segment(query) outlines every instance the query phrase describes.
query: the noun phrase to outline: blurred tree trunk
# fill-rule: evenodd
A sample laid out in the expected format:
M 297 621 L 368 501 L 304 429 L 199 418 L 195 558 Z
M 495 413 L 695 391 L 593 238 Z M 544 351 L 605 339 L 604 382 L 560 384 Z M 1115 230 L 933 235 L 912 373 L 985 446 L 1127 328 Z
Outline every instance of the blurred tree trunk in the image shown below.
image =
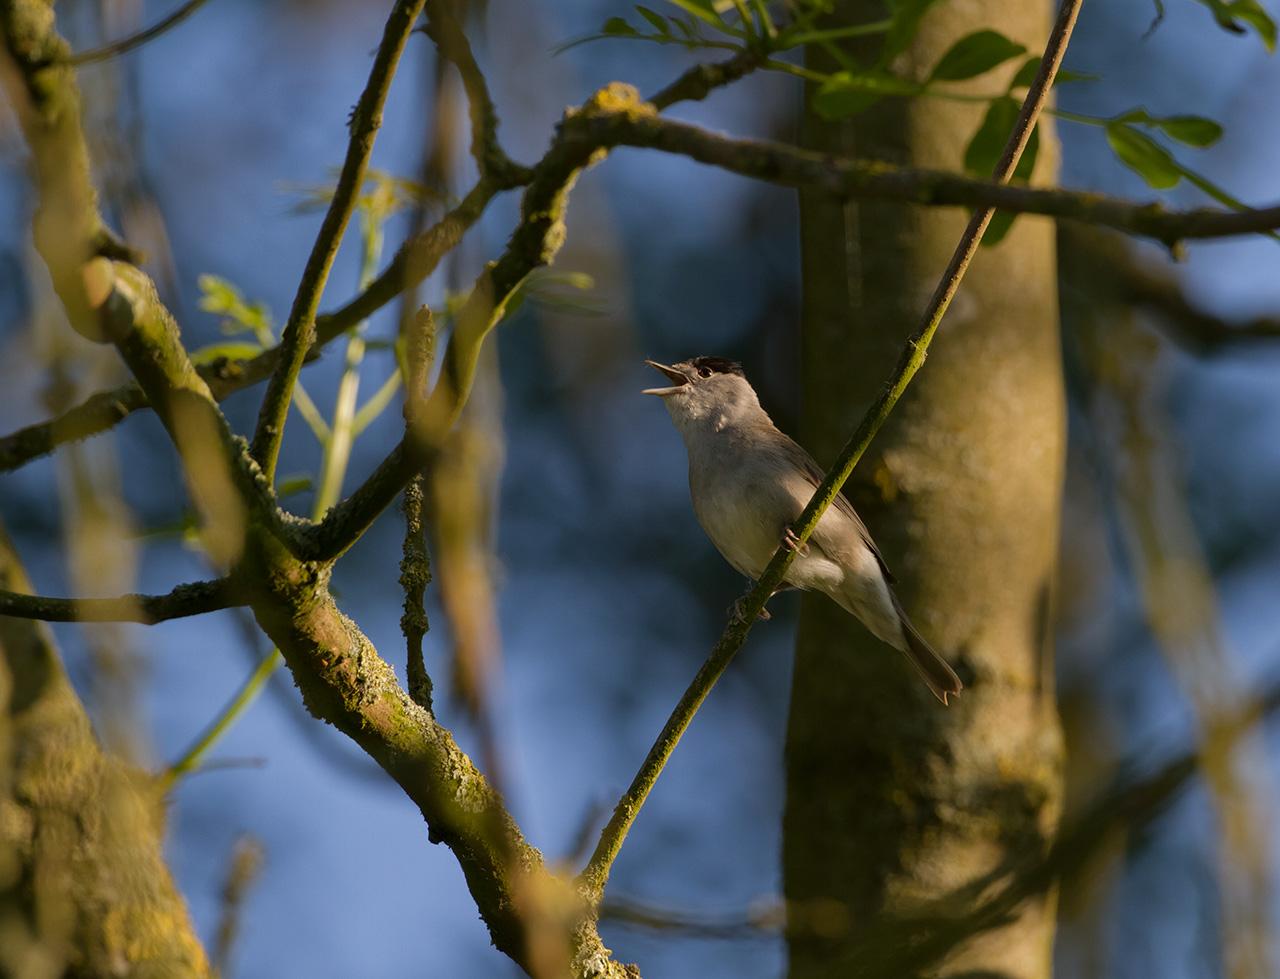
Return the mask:
M 1051 627 L 1065 433 L 1052 224 L 1023 218 L 1000 245 L 977 256 L 920 375 L 846 489 L 885 552 L 907 610 L 924 635 L 953 662 L 968 688 L 948 710 L 935 702 L 908 664 L 823 597 L 806 597 L 801 617 L 787 747 L 784 871 L 792 978 L 886 974 L 893 954 L 877 916 L 911 913 L 991 871 L 1013 853 L 1042 846 L 1055 827 L 1060 805 L 1061 736 L 1053 700 Z M 818 194 L 802 193 L 803 329 L 802 440 L 824 464 L 831 462 L 889 373 L 960 235 L 967 214 L 877 203 L 842 205 Z M 829 124 L 805 109 L 802 140 L 812 148 L 924 167 L 960 169 L 965 146 L 982 118 L 985 105 L 919 98 L 885 101 L 849 121 Z M 895 69 L 922 78 L 956 39 L 990 27 L 1038 51 L 1047 36 L 1051 12 L 1044 2 L 977 1 L 934 6 Z M 956 947 L 937 970 L 1027 979 L 1050 976 L 1055 902 L 1050 896 L 1025 906 L 1011 923 Z M 836 22 L 863 23 L 882 16 L 880 4 L 861 0 L 837 6 Z M 1043 125 L 1036 179 L 1050 181 L 1056 170 L 1056 144 Z M 1021 58 L 972 83 L 973 92 L 997 93 Z
M 121 976 L 162 979 L 209 976 L 209 967 L 185 905 L 163 861 L 161 809 L 138 775 L 100 750 L 83 709 L 66 676 L 46 624 L 0 616 L 0 976 L 30 979 Z M 0 527 L 0 588 L 28 593 L 29 583 L 9 540 Z

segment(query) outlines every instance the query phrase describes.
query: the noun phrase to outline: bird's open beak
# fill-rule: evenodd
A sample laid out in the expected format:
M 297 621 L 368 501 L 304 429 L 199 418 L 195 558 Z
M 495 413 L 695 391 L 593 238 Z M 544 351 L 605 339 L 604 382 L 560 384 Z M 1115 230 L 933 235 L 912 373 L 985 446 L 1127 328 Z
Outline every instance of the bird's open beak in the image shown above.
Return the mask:
M 672 394 L 691 381 L 688 375 L 677 369 L 651 360 L 645 360 L 645 363 L 663 373 L 669 379 L 674 382 L 673 386 L 658 388 L 645 389 L 640 393 L 652 395 L 663 396 Z

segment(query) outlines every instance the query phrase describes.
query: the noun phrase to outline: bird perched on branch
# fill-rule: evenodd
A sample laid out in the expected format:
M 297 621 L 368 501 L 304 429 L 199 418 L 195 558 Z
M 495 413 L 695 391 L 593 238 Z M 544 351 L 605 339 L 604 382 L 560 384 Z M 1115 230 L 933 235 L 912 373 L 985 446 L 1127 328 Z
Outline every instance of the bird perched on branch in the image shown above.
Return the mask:
M 904 653 L 942 704 L 963 688 L 958 676 L 913 627 L 892 590 L 893 578 L 868 531 L 848 500 L 838 494 L 805 544 L 800 546 L 791 526 L 806 507 L 824 474 L 808 453 L 772 423 L 738 363 L 705 355 L 670 365 L 645 361 L 668 377 L 671 385 L 642 392 L 661 397 L 687 447 L 692 503 L 697 519 L 718 550 L 734 568 L 754 581 L 760 577 L 780 544 L 798 551 L 784 578 L 785 587 L 822 592 L 859 620 L 881 640 Z

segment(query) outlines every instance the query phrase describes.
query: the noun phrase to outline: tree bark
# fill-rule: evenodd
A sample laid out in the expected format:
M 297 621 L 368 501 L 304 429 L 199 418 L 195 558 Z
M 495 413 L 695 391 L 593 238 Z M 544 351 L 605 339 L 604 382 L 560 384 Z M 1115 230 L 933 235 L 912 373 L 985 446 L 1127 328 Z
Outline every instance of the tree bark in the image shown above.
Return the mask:
M 931 358 L 846 488 L 900 580 L 898 592 L 917 627 L 955 666 L 967 688 L 949 710 L 936 703 L 907 663 L 825 598 L 806 597 L 801 616 L 787 746 L 784 870 L 791 976 L 900 975 L 905 933 L 885 926 L 887 919 L 963 908 L 978 893 L 959 890 L 1029 848 L 1042 848 L 1055 828 L 1060 805 L 1061 738 L 1053 700 L 1051 630 L 1065 429 L 1057 313 L 1053 227 L 1047 220 L 1020 218 L 1001 244 L 978 255 L 931 350 Z M 890 372 L 963 228 L 967 214 L 869 202 L 844 205 L 816 193 L 801 192 L 803 316 L 801 439 L 823 464 L 831 461 Z M 850 120 L 829 124 L 806 109 L 802 139 L 809 148 L 916 166 L 961 169 L 965 146 L 981 121 L 984 105 L 929 98 L 884 101 Z M 897 72 L 922 78 L 956 39 L 978 29 L 992 28 L 1039 51 L 1050 27 L 1048 5 L 978 0 L 932 7 L 911 47 L 893 64 Z M 1050 976 L 1054 907 L 1050 896 L 1027 904 L 1008 924 L 958 945 L 929 971 L 1029 978 Z M 881 7 L 863 0 L 838 6 L 832 26 L 875 20 Z M 1043 122 L 1036 178 L 1047 181 L 1056 169 L 1056 144 Z M 972 83 L 973 92 L 1000 92 L 1021 58 Z
M 207 977 L 210 969 L 186 907 L 163 862 L 163 813 L 143 774 L 131 771 L 101 750 L 64 671 L 46 624 L 0 616 L 0 976 L 40 979 L 59 977 Z M 0 527 L 0 588 L 29 592 L 29 583 L 9 540 Z

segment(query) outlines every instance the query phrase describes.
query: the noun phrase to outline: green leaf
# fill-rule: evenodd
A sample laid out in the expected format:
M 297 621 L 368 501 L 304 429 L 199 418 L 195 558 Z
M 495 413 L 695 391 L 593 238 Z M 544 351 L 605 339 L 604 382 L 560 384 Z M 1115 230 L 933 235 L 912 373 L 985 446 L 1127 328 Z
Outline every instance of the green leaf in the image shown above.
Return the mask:
M 282 498 L 311 490 L 313 483 L 312 476 L 305 474 L 296 474 L 280 478 L 277 484 L 276 491 L 277 497 Z
M 1169 189 L 1176 185 L 1182 177 L 1180 168 L 1169 152 L 1148 136 L 1127 123 L 1116 121 L 1107 125 L 1106 132 L 1108 142 L 1113 152 L 1121 162 L 1139 174 L 1152 187 L 1158 189 Z
M 1268 50 L 1274 52 L 1277 38 L 1277 28 L 1275 22 L 1257 0 L 1197 0 L 1210 10 L 1216 22 L 1227 31 L 1238 34 L 1245 34 L 1248 28 L 1252 28 L 1259 36 Z
M 826 119 L 838 119 L 859 113 L 883 97 L 891 95 L 912 95 L 920 92 L 920 87 L 914 83 L 883 72 L 874 71 L 857 74 L 846 72 L 838 72 L 828 77 L 814 96 L 814 109 Z
M 1155 120 L 1155 124 L 1169 137 L 1190 146 L 1203 148 L 1214 144 L 1223 136 L 1223 129 L 1221 125 L 1210 119 L 1198 116 L 1184 115 Z
M 1034 171 L 1039 149 L 1039 131 L 1037 126 L 1031 133 L 1026 146 L 1015 169 L 1012 181 L 1025 183 L 1029 182 Z M 1007 234 L 1018 215 L 1016 211 L 997 210 L 989 224 L 981 243 L 982 247 L 991 247 L 997 245 Z M 1006 141 L 1013 125 L 1010 121 L 1010 130 L 1006 130 L 1005 137 Z M 989 173 L 994 170 L 995 162 L 993 162 Z
M 1010 83 L 1009 89 L 1030 87 L 1039 69 L 1041 61 L 1041 56 L 1032 56 L 1026 60 Z M 1097 81 L 1100 76 L 1094 74 L 1079 72 L 1074 72 L 1060 69 L 1054 79 L 1054 85 L 1085 81 Z
M 965 171 L 989 178 L 994 172 L 1015 124 L 1020 108 L 1019 102 L 1006 96 L 992 101 L 982 122 L 967 148 L 964 159 Z M 1038 126 L 1031 134 L 1013 175 L 1013 180 L 1023 182 L 1029 181 L 1034 170 L 1039 148 Z M 981 242 L 983 247 L 990 247 L 999 243 L 1008 232 L 1017 216 L 1016 212 L 996 211 Z
M 929 81 L 957 81 L 972 78 L 985 73 L 1006 61 L 1025 53 L 1025 47 L 992 30 L 980 30 L 960 39 L 943 56 L 935 67 Z
M 263 349 L 259 344 L 248 342 L 226 342 L 202 347 L 192 352 L 190 356 L 191 362 L 197 366 L 212 363 L 222 358 L 229 360 L 248 360 L 258 355 Z
M 671 33 L 670 26 L 665 18 L 649 8 L 638 5 L 635 8 L 638 13 L 653 26 L 657 29 L 659 33 L 665 36 Z
M 892 21 L 879 62 L 882 67 L 886 66 L 912 43 L 918 31 L 920 21 L 927 10 L 937 0 L 890 0 L 890 9 Z
M 1144 109 L 1139 108 L 1124 113 L 1112 120 L 1119 123 L 1134 123 L 1159 129 L 1171 138 L 1190 146 L 1201 148 L 1213 145 L 1223 136 L 1223 128 L 1212 119 L 1191 115 L 1181 115 L 1165 117 L 1153 117 Z
M 636 36 L 639 32 L 622 17 L 615 16 L 607 19 L 602 26 L 601 33 L 607 36 Z
M 728 26 L 717 11 L 711 0 L 667 0 L 669 2 L 695 17 L 715 27 L 722 29 Z
M 1019 104 L 1010 97 L 1006 96 L 992 100 L 982 122 L 966 148 L 963 164 L 967 172 L 986 177 L 991 176 L 1012 130 L 1019 111 Z

